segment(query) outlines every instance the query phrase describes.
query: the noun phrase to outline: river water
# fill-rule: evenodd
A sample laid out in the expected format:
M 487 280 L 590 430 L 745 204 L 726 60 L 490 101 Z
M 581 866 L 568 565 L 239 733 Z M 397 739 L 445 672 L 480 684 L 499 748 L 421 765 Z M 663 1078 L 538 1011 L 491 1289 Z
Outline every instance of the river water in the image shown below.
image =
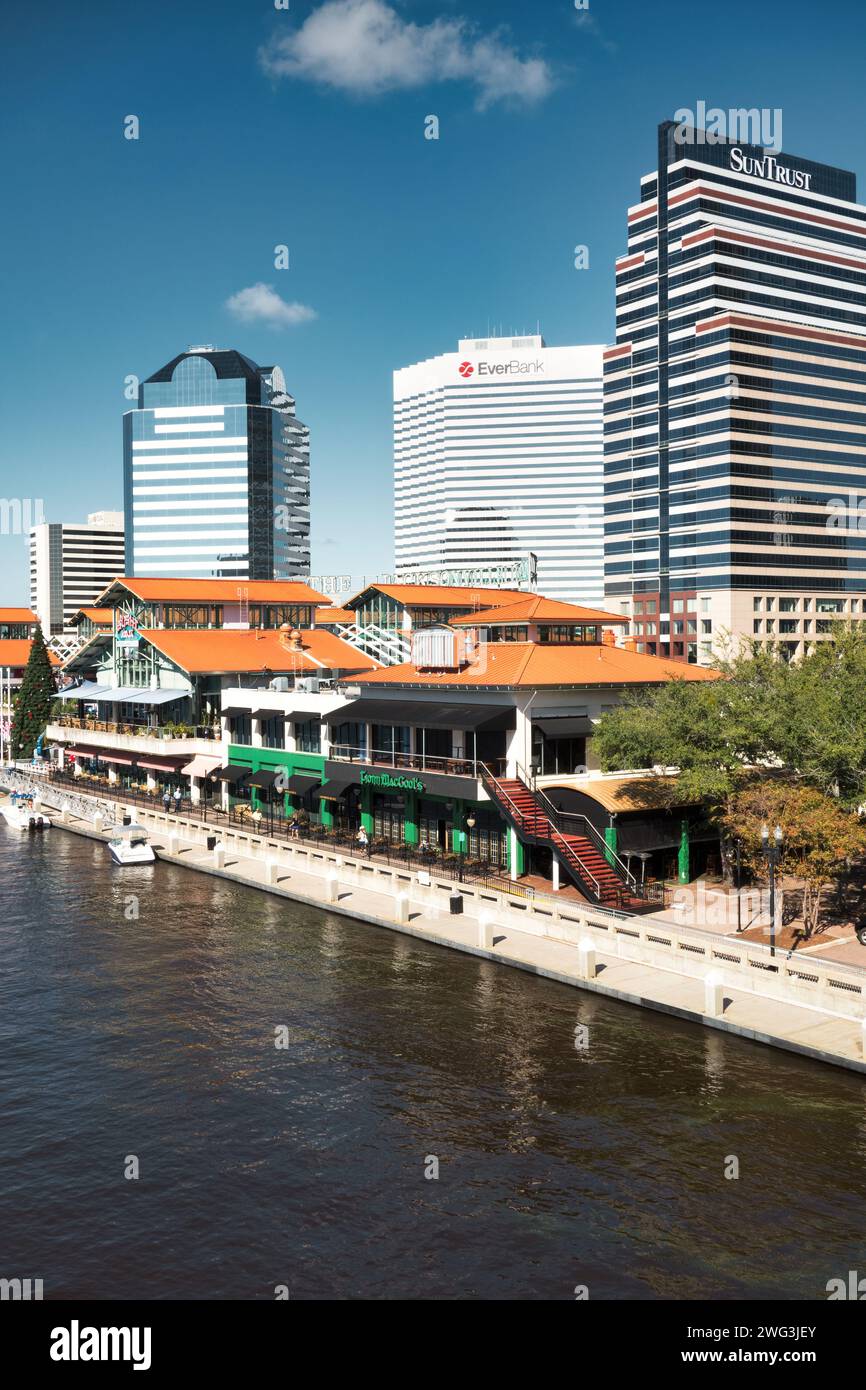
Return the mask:
M 58 830 L 31 839 L 0 825 L 0 1277 L 43 1278 L 46 1298 L 270 1298 L 283 1285 L 292 1297 L 570 1299 L 585 1285 L 591 1298 L 825 1298 L 828 1279 L 866 1270 L 866 1080 L 836 1070 L 170 865 L 112 868 L 104 846 Z M 588 1028 L 587 1047 L 574 1046 L 577 1025 Z

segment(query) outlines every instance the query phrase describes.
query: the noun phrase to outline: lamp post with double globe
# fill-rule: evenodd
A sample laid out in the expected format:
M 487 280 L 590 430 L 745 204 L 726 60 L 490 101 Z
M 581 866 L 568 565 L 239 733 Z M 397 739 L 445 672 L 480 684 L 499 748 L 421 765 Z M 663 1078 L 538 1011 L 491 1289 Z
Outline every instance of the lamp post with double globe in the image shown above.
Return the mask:
M 781 859 L 783 840 L 783 832 L 781 826 L 777 825 L 771 835 L 768 827 L 765 822 L 761 828 L 762 852 L 767 860 L 769 872 L 770 902 L 770 955 L 775 957 L 775 936 L 776 914 L 775 896 L 776 872 Z
M 466 817 L 465 822 L 466 830 L 462 831 L 460 836 L 461 850 L 459 864 L 459 881 L 463 882 L 468 848 L 468 838 L 467 831 L 471 831 L 477 822 L 474 813 L 471 809 L 469 813 Z

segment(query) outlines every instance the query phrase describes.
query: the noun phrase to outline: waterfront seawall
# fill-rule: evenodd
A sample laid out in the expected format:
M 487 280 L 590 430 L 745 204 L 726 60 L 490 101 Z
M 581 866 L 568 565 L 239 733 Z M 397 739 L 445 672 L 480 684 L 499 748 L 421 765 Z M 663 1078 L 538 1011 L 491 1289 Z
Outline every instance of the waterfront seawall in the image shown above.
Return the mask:
M 475 884 L 457 883 L 432 872 L 423 883 L 417 872 L 319 846 L 274 840 L 266 836 L 156 811 L 128 808 L 148 828 L 159 857 L 184 867 L 528 971 L 577 987 L 860 1072 L 866 1072 L 866 973 L 811 958 L 771 957 L 765 947 L 624 914 L 615 914 L 552 898 L 518 899 Z M 56 827 L 103 839 L 110 833 L 93 822 L 100 805 L 89 797 L 67 797 L 57 789 L 38 786 Z M 102 814 L 122 814 L 124 803 L 101 803 Z M 460 895 L 461 913 L 452 916 L 449 902 L 453 893 Z M 217 834 L 218 850 L 207 849 L 207 836 Z

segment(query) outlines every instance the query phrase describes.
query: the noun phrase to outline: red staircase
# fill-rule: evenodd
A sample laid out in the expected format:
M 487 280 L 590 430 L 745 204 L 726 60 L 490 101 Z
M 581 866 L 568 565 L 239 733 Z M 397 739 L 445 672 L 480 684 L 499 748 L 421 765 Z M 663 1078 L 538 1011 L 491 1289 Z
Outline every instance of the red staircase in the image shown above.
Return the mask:
M 608 907 L 621 907 L 630 901 L 630 889 L 616 869 L 589 837 L 558 829 L 534 792 L 520 778 L 497 778 L 487 770 L 483 776 L 488 792 L 512 824 L 521 840 L 547 844 L 584 894 L 591 900 Z

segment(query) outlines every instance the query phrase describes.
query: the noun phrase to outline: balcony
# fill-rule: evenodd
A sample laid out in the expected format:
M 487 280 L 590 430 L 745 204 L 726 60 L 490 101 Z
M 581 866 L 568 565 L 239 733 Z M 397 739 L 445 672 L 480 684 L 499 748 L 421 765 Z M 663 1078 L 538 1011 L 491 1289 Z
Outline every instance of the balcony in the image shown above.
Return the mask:
M 138 724 L 65 717 L 50 721 L 45 734 L 48 739 L 78 746 L 130 751 L 193 756 L 198 753 L 218 753 L 220 749 L 220 731 L 209 726 L 199 726 L 185 734 L 177 733 L 165 726 L 150 727 L 144 724 Z
M 480 762 L 471 758 L 457 758 L 432 755 L 424 753 L 406 753 L 387 750 L 373 750 L 369 755 L 364 747 L 336 744 L 331 746 L 329 756 L 331 760 L 362 764 L 368 767 L 372 765 L 386 768 L 461 777 L 478 781 Z M 494 769 L 497 775 L 505 775 L 506 764 L 504 760 L 497 760 Z

